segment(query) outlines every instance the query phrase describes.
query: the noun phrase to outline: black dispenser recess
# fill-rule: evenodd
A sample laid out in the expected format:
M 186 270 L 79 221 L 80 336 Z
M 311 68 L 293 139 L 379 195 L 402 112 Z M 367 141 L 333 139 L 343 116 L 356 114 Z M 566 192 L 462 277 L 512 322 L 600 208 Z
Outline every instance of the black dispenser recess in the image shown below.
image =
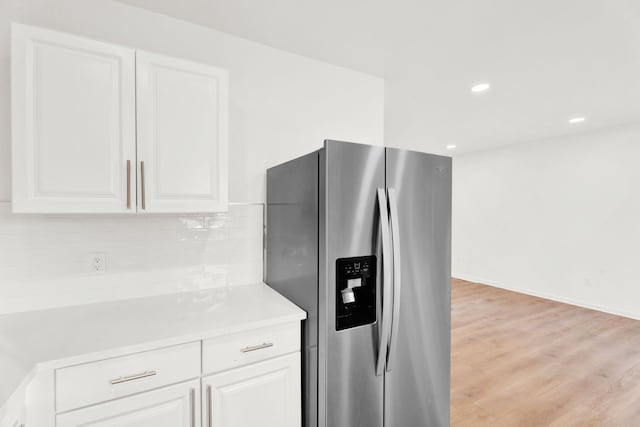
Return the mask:
M 362 256 L 362 257 L 342 258 L 336 260 L 336 330 L 342 330 L 376 322 L 376 256 Z

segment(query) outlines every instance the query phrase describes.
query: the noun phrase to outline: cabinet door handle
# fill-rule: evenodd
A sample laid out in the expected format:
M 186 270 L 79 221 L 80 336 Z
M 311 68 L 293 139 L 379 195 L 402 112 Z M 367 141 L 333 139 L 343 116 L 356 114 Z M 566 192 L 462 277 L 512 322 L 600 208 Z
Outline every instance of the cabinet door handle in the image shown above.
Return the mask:
M 212 427 L 212 389 L 211 385 L 207 385 L 206 389 L 207 409 L 207 427 Z
M 110 381 L 111 384 L 114 385 L 126 382 L 140 379 L 148 377 L 157 375 L 157 372 L 153 370 L 149 371 L 146 371 L 142 373 L 131 375 L 132 376 L 121 377 Z
M 190 425 L 191 427 L 195 427 L 195 419 L 196 415 L 195 406 L 195 389 L 191 387 L 190 392 L 190 406 L 191 412 L 190 417 L 191 415 L 190 421 Z
M 141 182 L 141 206 L 143 210 L 146 209 L 145 185 L 145 174 L 144 161 L 140 161 Z
M 126 187 L 127 185 L 126 192 L 126 208 L 129 209 L 131 208 L 131 161 L 127 159 L 126 170 Z
M 264 343 L 259 345 L 250 347 L 246 347 L 242 349 L 241 348 L 241 352 L 245 353 L 263 349 L 271 347 L 275 344 L 271 343 Z

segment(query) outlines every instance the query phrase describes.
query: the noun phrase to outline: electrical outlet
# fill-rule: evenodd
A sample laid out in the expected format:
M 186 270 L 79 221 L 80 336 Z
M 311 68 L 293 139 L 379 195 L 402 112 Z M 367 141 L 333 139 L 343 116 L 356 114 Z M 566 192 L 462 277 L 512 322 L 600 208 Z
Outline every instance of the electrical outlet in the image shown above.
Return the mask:
M 91 253 L 90 256 L 90 262 L 91 262 L 90 266 L 92 274 L 101 274 L 105 273 L 106 269 L 106 258 L 104 253 Z

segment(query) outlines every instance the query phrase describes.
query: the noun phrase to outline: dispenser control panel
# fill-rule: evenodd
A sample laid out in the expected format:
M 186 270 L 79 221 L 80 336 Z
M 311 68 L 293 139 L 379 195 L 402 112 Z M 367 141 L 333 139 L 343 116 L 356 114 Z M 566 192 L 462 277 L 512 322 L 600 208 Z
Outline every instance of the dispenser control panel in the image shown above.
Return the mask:
M 336 330 L 342 330 L 376 322 L 376 256 L 362 256 L 362 257 L 342 258 L 336 260 Z

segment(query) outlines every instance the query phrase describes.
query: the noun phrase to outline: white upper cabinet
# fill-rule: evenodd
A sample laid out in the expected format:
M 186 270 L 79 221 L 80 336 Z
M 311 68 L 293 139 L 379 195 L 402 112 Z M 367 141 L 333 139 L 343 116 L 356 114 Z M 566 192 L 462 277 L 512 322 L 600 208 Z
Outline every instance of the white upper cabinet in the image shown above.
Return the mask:
M 222 69 L 15 23 L 12 29 L 13 174 L 13 211 L 47 213 L 170 212 L 211 212 L 227 210 L 228 73 Z
M 156 212 L 194 212 L 227 210 L 227 154 L 228 76 L 225 70 L 201 64 L 159 55 L 138 51 L 136 55 L 137 65 L 137 150 L 140 176 L 138 205 L 139 211 Z
M 12 29 L 13 193 L 13 212 L 127 212 L 127 161 L 135 167 L 135 52 L 131 49 L 37 28 L 14 24 Z

